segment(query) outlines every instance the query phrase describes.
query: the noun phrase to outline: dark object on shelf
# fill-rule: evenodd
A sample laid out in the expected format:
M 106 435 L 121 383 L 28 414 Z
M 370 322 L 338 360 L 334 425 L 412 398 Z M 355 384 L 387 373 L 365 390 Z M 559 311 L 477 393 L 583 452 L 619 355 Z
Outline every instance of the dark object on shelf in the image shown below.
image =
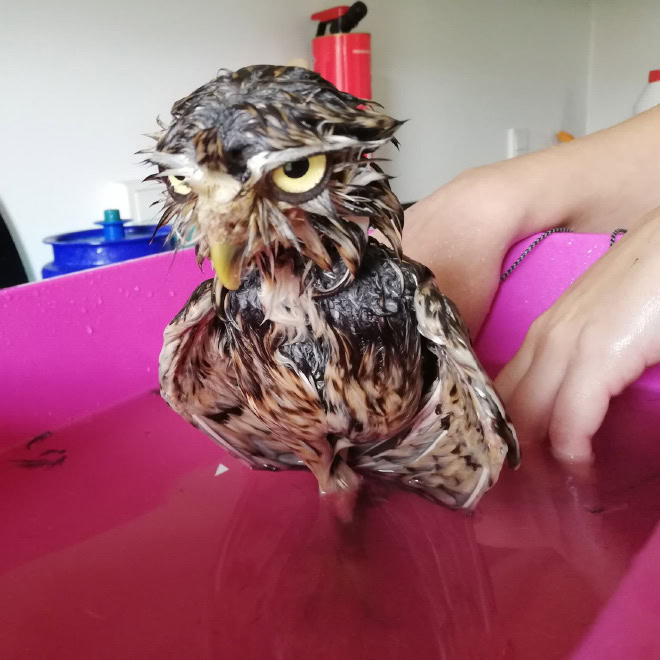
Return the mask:
M 22 262 L 15 244 L 4 220 L 0 214 L 0 289 L 26 283 L 28 280 L 25 269 Z

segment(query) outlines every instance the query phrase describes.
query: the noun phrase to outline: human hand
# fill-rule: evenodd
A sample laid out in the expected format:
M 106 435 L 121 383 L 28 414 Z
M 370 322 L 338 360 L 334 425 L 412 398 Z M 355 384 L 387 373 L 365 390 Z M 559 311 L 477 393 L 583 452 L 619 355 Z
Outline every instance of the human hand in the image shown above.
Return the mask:
M 592 458 L 591 439 L 603 421 L 610 399 L 639 377 L 645 368 L 660 361 L 660 208 L 650 213 L 570 287 L 555 304 L 535 321 L 515 357 L 503 368 L 495 383 L 522 440 L 549 436 L 554 455 L 563 460 L 583 462 Z

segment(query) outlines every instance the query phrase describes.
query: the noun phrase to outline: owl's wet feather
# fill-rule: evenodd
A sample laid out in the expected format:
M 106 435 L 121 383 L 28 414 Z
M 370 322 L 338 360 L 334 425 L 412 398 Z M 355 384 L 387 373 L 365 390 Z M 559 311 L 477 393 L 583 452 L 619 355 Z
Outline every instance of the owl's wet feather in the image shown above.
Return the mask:
M 451 303 L 438 292 L 427 269 L 409 260 L 399 261 L 389 249 L 370 239 L 357 279 L 333 297 L 314 299 L 310 291 L 297 300 L 295 290 L 279 304 L 304 308 L 303 327 L 270 321 L 264 315 L 262 280 L 256 272 L 247 277 L 239 289 L 224 296 L 224 321 L 215 312 L 212 280 L 203 283 L 166 331 L 161 368 L 162 393 L 173 408 L 256 467 L 282 468 L 304 464 L 316 474 L 324 493 L 338 489 L 337 474 L 352 487 L 357 487 L 350 471 L 394 480 L 448 506 L 471 508 L 497 478 L 509 445 L 511 464 L 519 462 L 515 437 L 492 386 L 471 351 L 468 334 Z M 329 276 L 316 268 L 309 280 L 317 282 Z M 295 263 L 281 270 L 296 275 Z M 190 398 L 202 403 L 201 409 L 190 404 Z M 298 261 L 292 253 L 282 259 Z
M 219 74 L 217 78 L 174 105 L 172 123 L 156 136 L 157 146 L 148 156 L 167 185 L 169 198 L 161 223 L 172 222 L 175 234 L 192 236 L 200 262 L 209 255 L 211 246 L 223 241 L 239 268 L 240 284 L 236 290 L 225 289 L 219 276 L 200 285 L 165 331 L 160 363 L 161 393 L 172 408 L 235 455 L 259 469 L 309 468 L 317 477 L 321 491 L 344 499 L 349 510 L 363 474 L 389 479 L 453 508 L 472 508 L 497 479 L 506 456 L 515 468 L 520 458 L 516 436 L 493 387 L 474 354 L 466 327 L 454 305 L 439 291 L 429 270 L 401 255 L 402 208 L 377 162 L 363 156 L 389 141 L 401 124 L 363 101 L 339 91 L 313 72 L 289 67 L 260 66 Z M 305 175 L 312 155 L 320 168 L 306 188 L 299 180 L 288 190 L 277 190 L 276 182 L 287 177 L 282 168 L 291 161 L 300 178 Z M 391 249 L 366 236 L 354 216 L 364 217 L 390 241 Z

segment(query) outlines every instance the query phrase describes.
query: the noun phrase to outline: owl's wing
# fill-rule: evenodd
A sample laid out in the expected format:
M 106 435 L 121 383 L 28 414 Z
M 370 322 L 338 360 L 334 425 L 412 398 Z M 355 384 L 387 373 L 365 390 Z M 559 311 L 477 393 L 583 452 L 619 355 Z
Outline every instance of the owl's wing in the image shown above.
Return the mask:
M 423 400 L 411 427 L 402 434 L 372 447 L 360 458 L 360 468 L 378 471 L 381 475 L 391 477 L 450 507 L 472 509 L 497 479 L 505 457 L 513 468 L 520 463 L 520 452 L 515 432 L 505 413 L 503 405 L 472 349 L 468 330 L 455 305 L 440 292 L 432 280 L 419 285 L 415 295 L 415 308 L 419 332 L 427 339 L 426 346 L 438 365 L 433 384 Z
M 198 286 L 186 304 L 164 331 L 164 341 L 159 360 L 159 373 L 161 394 L 170 407 L 236 457 L 246 461 L 251 467 L 259 469 L 289 469 L 303 466 L 299 460 L 280 443 L 272 438 L 269 430 L 246 404 L 237 385 L 229 348 L 227 344 L 225 322 L 217 316 L 213 303 L 213 280 L 207 280 Z

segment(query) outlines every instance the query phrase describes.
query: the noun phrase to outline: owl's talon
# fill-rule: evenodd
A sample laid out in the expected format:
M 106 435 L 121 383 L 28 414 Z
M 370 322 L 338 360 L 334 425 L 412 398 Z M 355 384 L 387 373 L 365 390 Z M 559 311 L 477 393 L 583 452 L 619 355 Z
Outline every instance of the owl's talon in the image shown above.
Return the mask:
M 353 521 L 354 514 L 358 491 L 358 489 L 349 491 L 342 490 L 331 493 L 322 493 L 322 501 L 326 502 L 332 513 L 338 521 L 347 524 Z
M 320 489 L 323 500 L 327 502 L 336 518 L 341 522 L 346 523 L 352 522 L 354 514 L 355 506 L 362 478 L 342 462 L 334 471 L 332 476 L 328 477 L 327 480 L 320 481 Z

